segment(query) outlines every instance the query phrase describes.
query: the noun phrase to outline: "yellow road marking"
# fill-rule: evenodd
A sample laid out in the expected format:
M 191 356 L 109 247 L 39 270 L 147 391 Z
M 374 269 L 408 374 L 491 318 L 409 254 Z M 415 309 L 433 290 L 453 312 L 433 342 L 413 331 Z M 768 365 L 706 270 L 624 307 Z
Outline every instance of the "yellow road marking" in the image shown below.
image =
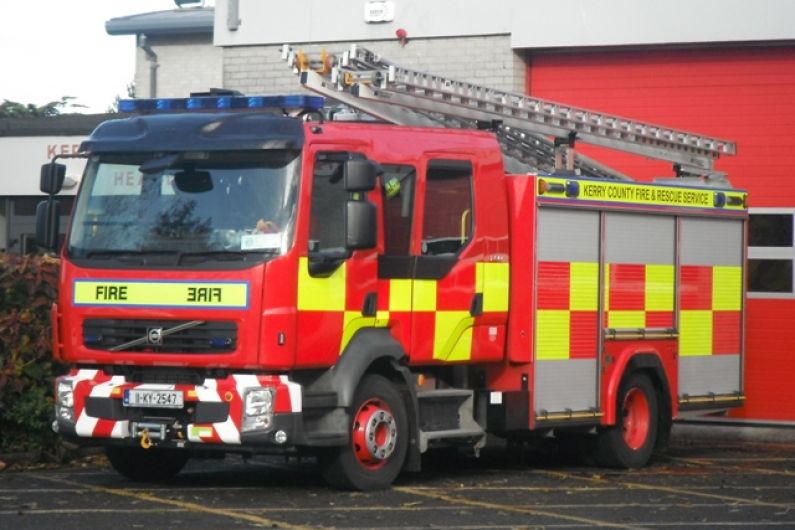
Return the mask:
M 580 523 L 585 525 L 592 526 L 637 530 L 643 527 L 615 523 L 582 517 L 568 515 L 531 508 L 494 503 L 469 499 L 423 488 L 401 487 L 393 487 L 394 490 L 406 494 L 420 496 L 455 504 L 521 514 L 546 517 Z
M 741 504 L 789 509 L 795 508 L 795 504 L 785 503 L 776 503 L 731 496 L 707 493 L 684 488 L 680 488 L 657 485 L 653 485 L 624 481 L 608 482 L 604 479 L 600 477 L 585 477 L 563 472 L 550 471 L 546 470 L 534 470 L 534 472 L 558 478 L 565 478 L 588 481 L 614 484 L 621 485 L 628 489 L 635 489 L 651 491 L 658 491 L 680 495 L 687 495 Z
M 741 471 L 745 473 L 750 472 L 766 475 L 782 476 L 791 477 L 795 476 L 795 472 L 786 470 L 775 470 L 764 468 L 740 466 L 741 465 L 728 465 L 720 462 L 721 469 L 733 469 Z M 713 466 L 717 464 L 710 459 L 693 459 L 672 457 L 671 460 L 693 465 L 706 466 Z
M 194 512 L 198 512 L 227 517 L 275 528 L 282 528 L 288 530 L 315 530 L 314 527 L 296 525 L 259 516 L 221 508 L 214 508 L 190 502 L 173 499 L 159 498 L 151 494 L 93 485 L 84 484 L 66 479 L 43 475 L 38 475 L 37 478 L 48 481 L 78 487 L 96 492 L 131 498 L 142 501 L 168 505 Z

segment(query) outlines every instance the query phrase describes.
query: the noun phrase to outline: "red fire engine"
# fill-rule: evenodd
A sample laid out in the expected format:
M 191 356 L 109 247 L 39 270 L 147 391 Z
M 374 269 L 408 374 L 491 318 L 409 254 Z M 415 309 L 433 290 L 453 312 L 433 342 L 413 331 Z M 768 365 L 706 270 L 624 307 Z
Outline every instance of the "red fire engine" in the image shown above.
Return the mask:
M 56 431 L 69 438 L 104 443 L 113 468 L 133 479 L 159 479 L 177 474 L 190 456 L 216 452 L 316 454 L 325 477 L 334 485 L 362 489 L 387 487 L 402 469 L 419 470 L 421 454 L 436 446 L 480 450 L 488 433 L 515 440 L 534 435 L 578 440 L 604 466 L 639 467 L 667 442 L 672 420 L 684 411 L 724 409 L 742 404 L 743 330 L 746 193 L 731 188 L 712 165 L 717 156 L 734 152 L 730 142 L 506 93 L 401 68 L 356 47 L 342 56 L 314 60 L 286 49 L 285 56 L 300 72 L 302 85 L 348 106 L 335 117 L 367 112 L 371 121 L 330 119 L 319 96 L 251 97 L 214 93 L 183 99 L 127 100 L 120 105 L 134 116 L 102 123 L 80 147 L 88 161 L 63 248 L 59 298 L 52 311 L 54 357 L 73 368 L 56 382 Z M 675 162 L 679 176 L 656 183 L 637 183 L 573 152 L 575 139 Z M 51 196 L 37 211 L 39 239 L 54 246 L 62 167 L 53 162 L 42 169 L 42 190 Z

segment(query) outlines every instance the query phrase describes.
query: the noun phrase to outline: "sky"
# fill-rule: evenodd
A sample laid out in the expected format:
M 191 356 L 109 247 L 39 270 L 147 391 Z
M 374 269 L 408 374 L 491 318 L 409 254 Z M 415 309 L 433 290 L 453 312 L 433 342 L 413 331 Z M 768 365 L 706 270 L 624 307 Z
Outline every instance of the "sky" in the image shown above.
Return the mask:
M 74 101 L 87 107 L 67 109 L 67 112 L 96 113 L 105 112 L 114 102 L 116 96 L 126 97 L 128 84 L 133 81 L 135 72 L 135 36 L 109 36 L 105 30 L 105 22 L 111 18 L 177 8 L 173 0 L 76 0 L 69 2 L 58 0 L 5 0 L 0 17 L 0 101 L 5 100 L 43 105 L 66 96 L 74 96 Z

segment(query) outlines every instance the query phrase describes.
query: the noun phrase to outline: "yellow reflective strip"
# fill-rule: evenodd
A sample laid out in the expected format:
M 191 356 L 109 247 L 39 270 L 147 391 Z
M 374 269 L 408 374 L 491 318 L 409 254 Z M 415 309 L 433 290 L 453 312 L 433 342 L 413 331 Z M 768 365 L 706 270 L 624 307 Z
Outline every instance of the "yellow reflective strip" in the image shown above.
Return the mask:
M 742 297 L 742 269 L 738 266 L 715 266 L 713 269 L 713 285 L 712 306 L 713 310 L 725 310 L 738 311 L 741 309 Z
M 126 306 L 213 307 L 236 308 L 246 308 L 248 304 L 248 284 L 241 282 L 209 282 L 199 281 L 159 282 L 74 280 L 74 303 L 78 305 Z
M 413 283 L 413 311 L 435 311 L 436 309 L 437 281 L 433 280 L 415 280 Z
M 472 330 L 474 319 L 468 311 L 438 311 L 435 315 L 434 344 L 434 359 L 449 361 L 456 361 L 467 360 L 471 358 Z
M 389 317 L 389 313 L 383 311 L 377 312 L 376 317 L 366 317 L 362 316 L 361 311 L 345 311 L 343 318 L 343 334 L 341 340 L 340 348 L 339 352 L 342 353 L 356 332 L 363 328 L 384 327 L 388 326 Z
M 299 261 L 298 286 L 298 311 L 344 311 L 346 298 L 346 263 L 344 263 L 328 277 L 311 277 L 308 268 L 308 261 L 307 257 L 301 257 Z
M 645 268 L 645 307 L 646 311 L 672 311 L 674 307 L 674 265 L 648 264 Z
M 625 310 L 612 310 L 608 312 L 608 328 L 645 328 L 645 311 Z
M 680 356 L 703 356 L 712 354 L 712 311 L 706 310 L 681 310 L 679 317 L 680 321 L 679 328 L 679 350 Z
M 604 308 L 605 312 L 610 310 L 610 295 L 609 297 L 610 289 L 610 263 L 605 263 L 603 270 L 603 288 Z
M 390 288 L 389 297 L 389 310 L 399 312 L 407 312 L 412 310 L 412 280 L 406 279 L 392 279 L 389 284 Z
M 636 184 L 613 182 L 581 181 L 573 180 L 579 184 L 579 194 L 575 197 L 566 196 L 565 190 L 569 179 L 549 177 L 542 178 L 550 184 L 559 184 L 558 191 L 550 191 L 538 196 L 542 198 L 563 199 L 580 202 L 622 203 L 717 210 L 746 210 L 744 205 L 746 194 L 742 192 L 722 193 L 728 198 L 732 198 L 740 204 L 715 207 L 715 201 L 716 191 L 669 186 Z
M 598 309 L 598 276 L 599 264 L 588 262 L 570 262 L 570 310 L 595 311 Z
M 566 310 L 538 310 L 536 313 L 536 349 L 535 356 L 536 360 L 561 360 L 569 358 L 570 340 L 570 312 Z
M 483 293 L 483 312 L 504 312 L 508 310 L 509 304 L 510 268 L 509 263 L 477 263 L 476 272 L 477 277 L 476 280 L 477 291 Z

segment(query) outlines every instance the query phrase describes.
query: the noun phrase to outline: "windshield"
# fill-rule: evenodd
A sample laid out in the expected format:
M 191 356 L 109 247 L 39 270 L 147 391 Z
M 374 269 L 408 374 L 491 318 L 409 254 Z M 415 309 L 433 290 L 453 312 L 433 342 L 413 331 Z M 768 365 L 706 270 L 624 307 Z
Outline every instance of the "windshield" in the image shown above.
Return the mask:
M 230 256 L 245 259 L 251 254 L 282 254 L 290 247 L 292 237 L 300 159 L 298 151 L 267 150 L 247 152 L 212 152 L 165 154 L 105 154 L 92 157 L 89 161 L 75 211 L 67 251 L 72 258 L 105 259 L 151 255 L 175 256 L 177 265 L 185 258 L 226 259 Z

